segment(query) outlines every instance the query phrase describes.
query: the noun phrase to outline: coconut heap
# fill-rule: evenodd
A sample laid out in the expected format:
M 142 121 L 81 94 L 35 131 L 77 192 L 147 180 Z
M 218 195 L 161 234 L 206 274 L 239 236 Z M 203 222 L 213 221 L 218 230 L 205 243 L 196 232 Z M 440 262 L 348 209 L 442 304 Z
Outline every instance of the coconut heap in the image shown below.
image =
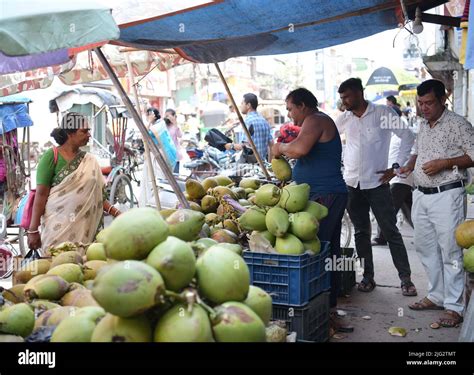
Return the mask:
M 97 242 L 88 246 L 85 256 L 76 251 L 54 252 L 53 259 L 38 259 L 28 263 L 15 273 L 15 284 L 11 289 L 3 290 L 0 299 L 0 341 L 20 341 L 49 332 L 44 341 L 63 342 L 266 342 L 266 328 L 271 317 L 272 305 L 271 297 L 261 289 L 250 285 L 249 269 L 240 254 L 242 250 L 239 245 L 220 244 L 209 238 L 197 239 L 204 223 L 204 214 L 193 210 L 181 209 L 164 219 L 157 210 L 150 208 L 137 208 L 123 214 L 97 236 Z
M 210 238 L 218 242 L 231 244 L 244 243 L 248 236 L 257 242 L 265 241 L 266 248 L 281 254 L 299 255 L 307 251 L 319 254 L 321 245 L 317 235 L 319 228 L 319 221 L 328 215 L 328 211 L 326 207 L 316 202 L 309 201 L 310 188 L 308 184 L 287 183 L 291 180 L 292 173 L 291 168 L 286 159 L 272 159 L 272 171 L 279 182 L 262 184 L 259 180 L 251 178 L 243 178 L 237 187 L 227 176 L 208 177 L 201 182 L 189 179 L 186 183 L 186 189 L 185 196 L 188 200 L 192 210 L 204 213 L 205 224 L 204 229 Z M 162 210 L 163 215 L 174 215 L 177 210 Z

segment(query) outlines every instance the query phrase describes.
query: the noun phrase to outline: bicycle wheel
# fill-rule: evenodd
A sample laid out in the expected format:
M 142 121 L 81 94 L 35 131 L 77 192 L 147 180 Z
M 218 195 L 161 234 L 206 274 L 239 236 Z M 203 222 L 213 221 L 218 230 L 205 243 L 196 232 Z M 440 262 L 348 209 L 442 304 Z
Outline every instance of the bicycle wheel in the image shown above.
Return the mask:
M 16 267 L 15 258 L 17 256 L 22 255 L 15 247 L 8 243 L 4 243 L 3 246 L 2 258 L 0 270 L 0 279 L 6 280 L 10 278 L 12 274 Z M 4 256 L 9 252 L 9 256 Z M 6 249 L 6 254 L 5 252 Z
M 118 174 L 114 179 L 110 190 L 109 201 L 112 205 L 116 206 L 121 212 L 126 211 L 133 208 L 135 204 L 134 194 L 131 182 L 129 177 L 123 174 Z
M 341 235 L 340 244 L 341 248 L 346 248 L 350 247 L 351 242 L 352 238 L 352 224 L 349 217 L 347 211 L 345 211 L 342 220 Z

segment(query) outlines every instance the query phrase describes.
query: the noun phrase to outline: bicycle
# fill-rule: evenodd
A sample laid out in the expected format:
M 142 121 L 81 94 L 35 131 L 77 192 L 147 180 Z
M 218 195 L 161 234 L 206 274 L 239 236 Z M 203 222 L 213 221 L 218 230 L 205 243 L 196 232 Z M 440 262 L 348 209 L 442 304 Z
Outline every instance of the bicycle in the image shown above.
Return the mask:
M 122 159 L 122 164 L 117 165 L 113 168 L 103 168 L 102 171 L 105 178 L 106 192 L 110 203 L 114 206 L 118 208 L 123 212 L 138 206 L 138 200 L 133 190 L 132 182 L 136 183 L 139 187 L 140 181 L 135 174 L 139 165 L 136 154 L 137 151 L 126 148 L 125 151 L 126 157 Z

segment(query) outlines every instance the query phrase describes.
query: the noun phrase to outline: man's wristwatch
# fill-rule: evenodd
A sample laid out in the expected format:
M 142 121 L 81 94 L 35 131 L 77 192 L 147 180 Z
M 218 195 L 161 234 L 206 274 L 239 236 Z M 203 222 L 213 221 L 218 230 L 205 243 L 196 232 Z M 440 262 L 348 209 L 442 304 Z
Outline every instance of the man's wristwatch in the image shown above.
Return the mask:
M 233 142 L 231 145 L 231 150 L 235 151 L 235 146 Z

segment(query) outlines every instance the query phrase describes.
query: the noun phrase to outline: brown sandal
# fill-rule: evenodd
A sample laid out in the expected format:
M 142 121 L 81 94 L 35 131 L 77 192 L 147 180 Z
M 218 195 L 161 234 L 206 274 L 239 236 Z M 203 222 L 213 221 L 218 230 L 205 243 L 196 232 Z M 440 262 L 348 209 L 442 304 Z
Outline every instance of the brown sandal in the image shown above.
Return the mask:
M 413 310 L 444 310 L 444 307 L 440 306 L 437 305 L 430 300 L 426 297 L 423 298 L 423 299 L 419 301 L 412 304 L 408 305 L 409 308 Z
M 444 327 L 450 328 L 454 328 L 459 326 L 459 324 L 463 322 L 463 317 L 458 313 L 452 310 L 447 310 L 445 311 L 444 311 L 437 323 L 441 326 Z

